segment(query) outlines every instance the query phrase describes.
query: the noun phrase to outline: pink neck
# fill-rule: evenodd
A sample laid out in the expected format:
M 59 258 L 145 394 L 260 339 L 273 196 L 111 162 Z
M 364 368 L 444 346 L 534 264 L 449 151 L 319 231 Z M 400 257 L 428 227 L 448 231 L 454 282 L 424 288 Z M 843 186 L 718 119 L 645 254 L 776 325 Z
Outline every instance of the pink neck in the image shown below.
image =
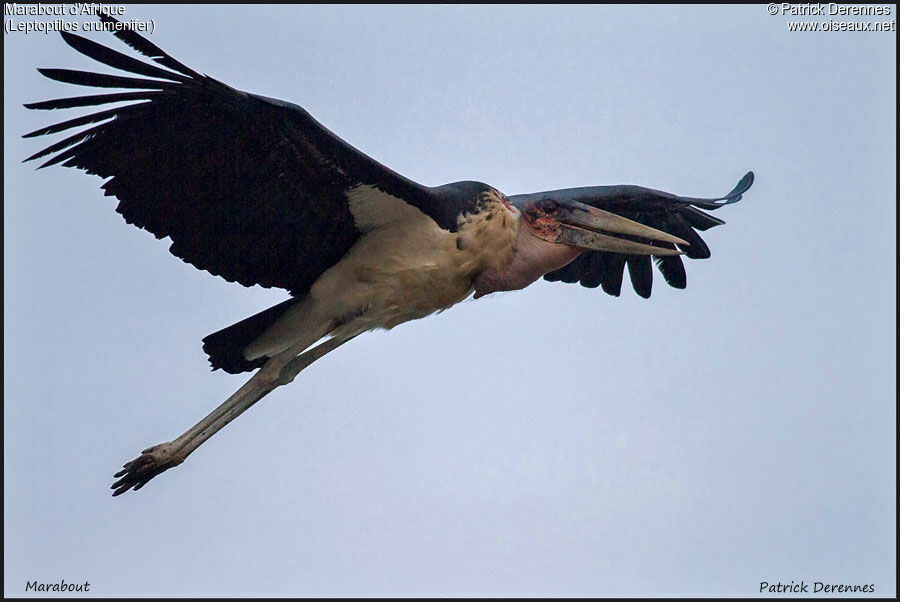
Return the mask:
M 521 223 L 517 236 L 517 249 L 513 260 L 506 268 L 487 269 L 477 277 L 475 283 L 475 298 L 498 291 L 518 290 L 529 285 L 547 273 L 567 265 L 582 253 L 582 249 L 545 241 L 532 234 L 526 223 Z

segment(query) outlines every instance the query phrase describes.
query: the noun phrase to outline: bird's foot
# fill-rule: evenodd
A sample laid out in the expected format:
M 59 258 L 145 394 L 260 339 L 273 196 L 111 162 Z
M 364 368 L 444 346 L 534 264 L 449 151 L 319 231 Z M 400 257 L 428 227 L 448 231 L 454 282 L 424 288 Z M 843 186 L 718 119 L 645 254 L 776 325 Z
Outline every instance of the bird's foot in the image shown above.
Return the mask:
M 132 488 L 136 491 L 140 489 L 153 478 L 165 471 L 182 463 L 186 456 L 181 449 L 172 442 L 167 442 L 156 445 L 144 450 L 139 457 L 125 464 L 122 469 L 113 476 L 117 479 L 110 488 L 114 489 L 113 496 L 118 496 Z

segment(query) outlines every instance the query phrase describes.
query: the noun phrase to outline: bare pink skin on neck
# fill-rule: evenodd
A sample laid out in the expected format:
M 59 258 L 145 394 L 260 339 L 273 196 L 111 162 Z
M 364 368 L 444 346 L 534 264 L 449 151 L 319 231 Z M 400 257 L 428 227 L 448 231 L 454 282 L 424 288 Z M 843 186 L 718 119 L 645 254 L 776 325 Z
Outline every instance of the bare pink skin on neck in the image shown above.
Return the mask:
M 521 223 L 517 235 L 517 249 L 513 260 L 506 268 L 485 270 L 476 278 L 474 299 L 494 292 L 518 290 L 526 287 L 547 273 L 567 265 L 582 253 L 584 249 L 548 242 L 539 238 L 533 234 L 527 224 Z

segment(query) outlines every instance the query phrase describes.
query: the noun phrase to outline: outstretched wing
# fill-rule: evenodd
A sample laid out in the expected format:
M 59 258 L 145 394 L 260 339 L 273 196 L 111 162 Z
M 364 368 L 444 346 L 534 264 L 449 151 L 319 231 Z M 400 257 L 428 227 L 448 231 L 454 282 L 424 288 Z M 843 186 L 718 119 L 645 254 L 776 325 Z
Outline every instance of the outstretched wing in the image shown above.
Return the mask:
M 76 50 L 101 63 L 142 78 L 60 69 L 38 69 L 46 77 L 69 84 L 133 90 L 52 100 L 25 105 L 31 109 L 61 109 L 137 101 L 45 127 L 24 136 L 40 136 L 97 123 L 38 152 L 26 160 L 48 158 L 41 167 L 60 163 L 109 179 L 101 187 L 120 201 L 116 209 L 128 222 L 153 233 L 158 238 L 171 237 L 170 252 L 199 268 L 242 284 L 285 288 L 295 295 L 303 294 L 321 273 L 336 263 L 360 236 L 348 203 L 347 192 L 361 185 L 373 186 L 438 217 L 446 213 L 432 191 L 386 168 L 337 137 L 297 105 L 242 92 L 188 68 L 133 31 L 122 29 L 113 34 L 156 64 L 138 60 L 76 35 L 62 32 L 63 39 Z M 103 22 L 115 26 L 117 20 L 101 14 Z
M 725 223 L 701 210 L 713 210 L 738 201 L 753 183 L 754 174 L 749 171 L 727 195 L 713 199 L 705 199 L 679 196 L 669 193 L 631 185 L 588 187 L 559 190 L 509 197 L 516 203 L 542 199 L 573 200 L 611 212 L 676 236 L 688 242 L 689 246 L 677 246 L 691 259 L 704 259 L 710 256 L 709 248 L 697 232 Z M 591 251 L 584 253 L 569 264 L 544 276 L 547 281 L 579 282 L 584 286 L 592 288 L 601 286 L 606 293 L 619 296 L 626 265 L 635 291 L 644 298 L 650 297 L 652 285 L 652 269 L 650 256 Z M 667 283 L 676 288 L 686 288 L 686 275 L 681 256 L 652 257 Z M 666 243 L 655 243 L 670 248 L 676 246 Z

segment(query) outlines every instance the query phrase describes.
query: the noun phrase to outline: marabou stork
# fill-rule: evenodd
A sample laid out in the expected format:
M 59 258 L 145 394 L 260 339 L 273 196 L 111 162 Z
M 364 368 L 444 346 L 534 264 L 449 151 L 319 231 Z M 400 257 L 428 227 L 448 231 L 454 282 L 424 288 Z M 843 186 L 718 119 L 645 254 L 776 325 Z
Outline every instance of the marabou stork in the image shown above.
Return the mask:
M 429 188 L 393 172 L 340 139 L 298 105 L 241 91 L 192 70 L 113 18 L 101 14 L 105 29 L 152 62 L 140 60 L 64 31 L 63 40 L 79 52 L 103 64 L 140 77 L 60 69 L 38 69 L 45 77 L 69 84 L 134 90 L 57 99 L 24 105 L 30 109 L 58 109 L 137 101 L 45 127 L 25 135 L 30 138 L 97 123 L 32 155 L 27 160 L 49 157 L 40 167 L 61 163 L 103 177 L 105 195 L 119 199 L 117 210 L 127 222 L 172 241 L 169 251 L 179 258 L 228 281 L 287 289 L 291 298 L 202 339 L 212 367 L 232 374 L 259 370 L 225 402 L 178 438 L 146 449 L 115 475 L 113 496 L 142 487 L 159 473 L 178 465 L 202 443 L 272 390 L 293 380 L 303 368 L 365 331 L 389 328 L 445 309 L 469 297 L 523 288 L 540 278 L 602 288 L 607 293 L 618 296 L 626 265 L 635 291 L 644 298 L 651 294 L 651 256 L 669 285 L 683 289 L 687 283 L 681 257 L 708 258 L 711 252 L 697 233 L 724 222 L 703 212 L 738 201 L 754 181 L 751 171 L 728 194 L 715 199 L 690 198 L 636 186 L 583 187 L 507 197 L 489 185 L 468 180 Z

